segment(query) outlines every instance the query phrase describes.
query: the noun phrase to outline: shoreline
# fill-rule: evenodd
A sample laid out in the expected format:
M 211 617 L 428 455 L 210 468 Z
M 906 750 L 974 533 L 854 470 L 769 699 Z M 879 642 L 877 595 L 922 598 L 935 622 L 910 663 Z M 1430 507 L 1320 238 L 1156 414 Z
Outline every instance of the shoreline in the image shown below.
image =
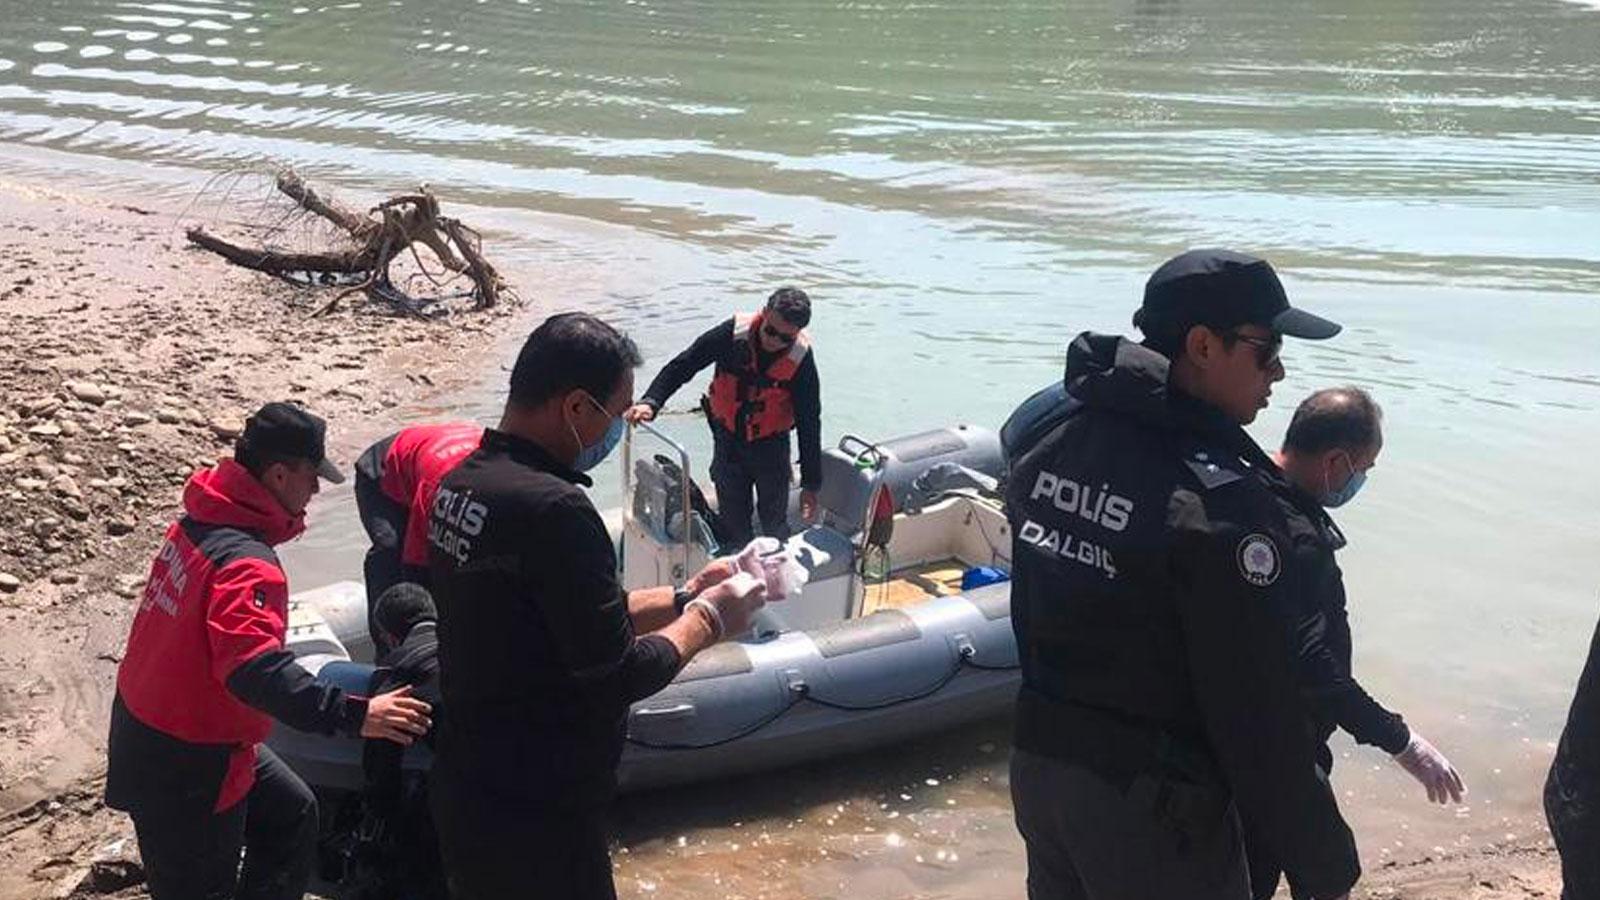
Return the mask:
M 244 414 L 268 399 L 297 399 L 330 422 L 330 453 L 345 469 L 365 444 L 407 418 L 409 409 L 441 399 L 477 381 L 505 332 L 532 314 L 537 285 L 516 277 L 529 303 L 423 323 L 347 301 L 329 317 L 307 318 L 330 295 L 304 292 L 184 246 L 177 203 L 158 203 L 0 175 L 0 196 L 11 227 L 0 234 L 0 314 L 13 338 L 0 347 L 0 492 L 8 497 L 0 518 L 0 838 L 0 898 L 79 896 L 140 897 L 131 824 L 97 800 L 111 687 L 133 603 L 188 473 L 226 451 Z M 1380 864 L 1374 860 L 1353 898 L 1553 898 L 1560 892 L 1555 856 L 1542 838 L 1501 848 Z

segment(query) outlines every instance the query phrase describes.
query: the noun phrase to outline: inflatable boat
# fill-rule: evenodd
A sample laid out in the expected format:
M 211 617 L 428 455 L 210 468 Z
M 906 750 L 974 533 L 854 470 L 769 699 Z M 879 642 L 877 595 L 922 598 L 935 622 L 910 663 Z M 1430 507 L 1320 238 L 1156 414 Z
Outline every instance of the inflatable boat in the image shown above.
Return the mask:
M 891 743 L 1000 713 L 1012 703 L 1020 677 L 1009 604 L 1010 533 L 998 497 L 1003 464 L 998 436 L 988 430 L 963 425 L 876 443 L 849 436 L 824 452 L 818 521 L 791 536 L 788 546 L 810 573 L 801 595 L 767 605 L 750 632 L 697 655 L 667 688 L 630 708 L 619 778 L 625 791 L 767 769 Z M 622 450 L 625 506 L 609 517 L 619 543 L 624 584 L 631 588 L 680 583 L 718 553 L 716 513 L 693 484 L 688 452 L 652 426 L 638 426 L 672 450 L 672 454 L 639 454 L 640 435 L 631 428 Z M 346 581 L 292 597 L 289 646 L 312 673 L 362 693 L 373 674 L 362 585 Z M 301 733 L 279 725 L 268 743 L 312 785 L 349 790 L 360 786 L 360 741 Z M 426 749 L 408 750 L 408 766 L 427 766 Z

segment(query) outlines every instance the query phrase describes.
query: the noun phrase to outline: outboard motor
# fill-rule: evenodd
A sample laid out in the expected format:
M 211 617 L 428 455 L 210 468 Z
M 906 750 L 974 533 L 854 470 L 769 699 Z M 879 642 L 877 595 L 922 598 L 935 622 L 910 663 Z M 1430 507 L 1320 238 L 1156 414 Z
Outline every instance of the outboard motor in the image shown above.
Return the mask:
M 657 454 L 650 459 L 637 459 L 634 463 L 634 487 L 631 502 L 635 519 L 654 532 L 657 539 L 664 542 L 681 540 L 683 523 L 682 496 L 683 473 L 678 464 L 666 456 Z M 692 538 L 713 555 L 727 542 L 729 534 L 725 525 L 707 500 L 698 484 L 689 479 Z

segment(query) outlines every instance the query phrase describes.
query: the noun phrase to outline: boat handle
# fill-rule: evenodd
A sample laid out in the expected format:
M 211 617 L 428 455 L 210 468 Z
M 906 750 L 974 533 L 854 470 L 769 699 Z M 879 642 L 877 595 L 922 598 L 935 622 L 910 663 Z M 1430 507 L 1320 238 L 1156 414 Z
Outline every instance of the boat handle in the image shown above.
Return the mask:
M 643 429 L 672 448 L 678 454 L 682 485 L 681 507 L 682 561 L 678 571 L 674 572 L 674 587 L 681 587 L 690 575 L 689 571 L 691 550 L 692 518 L 690 467 L 689 453 L 684 446 L 648 422 L 632 423 L 625 433 L 623 452 L 623 509 L 625 520 L 631 518 L 632 502 L 632 441 L 634 429 Z M 664 528 L 668 523 L 662 522 Z
M 633 710 L 633 716 L 637 718 L 675 718 L 693 715 L 695 708 L 692 703 L 684 702 L 670 706 L 650 708 L 646 707 Z

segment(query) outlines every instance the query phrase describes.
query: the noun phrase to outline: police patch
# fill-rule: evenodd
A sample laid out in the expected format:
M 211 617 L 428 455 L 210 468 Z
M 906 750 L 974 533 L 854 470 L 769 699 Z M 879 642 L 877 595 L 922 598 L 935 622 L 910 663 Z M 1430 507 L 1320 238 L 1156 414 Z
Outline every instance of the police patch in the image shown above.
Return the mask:
M 1275 582 L 1281 571 L 1281 564 L 1278 551 L 1273 541 L 1265 534 L 1255 533 L 1245 537 L 1238 546 L 1237 557 L 1241 574 L 1246 581 L 1258 587 L 1266 587 Z

